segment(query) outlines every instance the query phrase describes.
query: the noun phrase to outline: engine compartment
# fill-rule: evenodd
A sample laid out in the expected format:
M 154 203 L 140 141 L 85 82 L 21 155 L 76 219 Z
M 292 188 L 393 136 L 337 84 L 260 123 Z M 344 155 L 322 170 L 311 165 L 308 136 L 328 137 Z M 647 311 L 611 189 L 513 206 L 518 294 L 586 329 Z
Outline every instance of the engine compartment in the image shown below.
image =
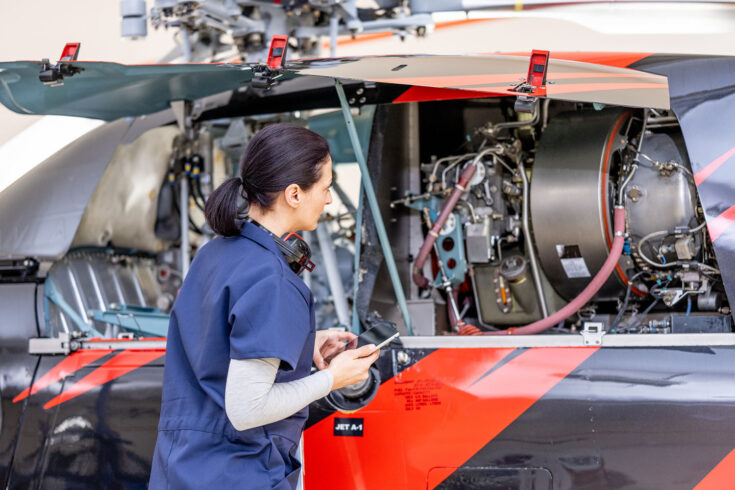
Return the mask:
M 513 334 L 513 328 L 540 320 L 575 299 L 587 286 L 610 254 L 613 238 L 613 208 L 619 202 L 626 211 L 624 250 L 612 274 L 576 314 L 543 331 L 547 333 L 572 333 L 590 326 L 612 333 L 731 332 L 730 314 L 680 128 L 672 113 L 650 110 L 638 111 L 545 101 L 533 114 L 516 113 L 502 100 L 469 102 L 444 111 L 443 126 L 461 125 L 466 136 L 462 151 L 447 152 L 434 143 L 422 151 L 422 193 L 411 193 L 390 203 L 422 212 L 426 233 L 449 201 L 450 192 L 460 184 L 462 172 L 473 164 L 478 168 L 438 233 L 433 253 L 423 272 L 434 281 L 421 294 L 426 296 L 428 290 L 441 290 L 448 305 L 449 328 L 442 332 L 476 334 L 502 330 Z M 496 111 L 507 114 L 505 120 L 477 123 L 481 111 L 489 115 Z

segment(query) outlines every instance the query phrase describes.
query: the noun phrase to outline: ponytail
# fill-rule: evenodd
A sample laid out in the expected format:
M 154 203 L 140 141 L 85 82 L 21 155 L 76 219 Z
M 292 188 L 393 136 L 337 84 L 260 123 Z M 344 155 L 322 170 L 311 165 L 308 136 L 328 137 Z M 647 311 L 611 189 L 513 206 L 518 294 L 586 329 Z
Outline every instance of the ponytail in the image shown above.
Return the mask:
M 235 236 L 239 235 L 240 231 L 237 221 L 239 211 L 238 206 L 239 196 L 242 190 L 240 177 L 235 177 L 227 180 L 213 191 L 208 198 L 206 202 L 204 211 L 207 222 L 213 231 L 217 234 L 223 236 Z

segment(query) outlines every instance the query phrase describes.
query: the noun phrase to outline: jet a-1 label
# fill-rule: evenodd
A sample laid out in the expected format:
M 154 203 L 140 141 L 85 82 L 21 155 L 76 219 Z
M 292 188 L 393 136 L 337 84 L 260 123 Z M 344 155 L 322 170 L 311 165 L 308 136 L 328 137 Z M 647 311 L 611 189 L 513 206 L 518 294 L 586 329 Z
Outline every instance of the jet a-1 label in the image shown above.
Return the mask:
M 334 418 L 334 436 L 354 436 L 363 437 L 364 418 Z

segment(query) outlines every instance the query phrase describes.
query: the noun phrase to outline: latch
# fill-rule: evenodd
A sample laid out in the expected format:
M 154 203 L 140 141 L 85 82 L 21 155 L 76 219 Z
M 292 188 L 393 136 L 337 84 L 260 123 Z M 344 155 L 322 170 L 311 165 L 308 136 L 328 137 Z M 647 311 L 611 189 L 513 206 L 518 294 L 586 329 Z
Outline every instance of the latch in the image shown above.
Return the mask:
M 516 112 L 533 113 L 536 109 L 537 100 L 536 96 L 542 96 L 546 95 L 547 76 L 550 53 L 549 51 L 533 50 L 530 59 L 527 77 L 518 84 L 514 86 L 512 90 L 524 95 L 518 95 L 514 108 Z
M 580 332 L 583 338 L 584 345 L 596 345 L 598 346 L 602 344 L 602 338 L 605 334 L 604 325 L 602 322 L 596 322 L 584 321 L 583 328 Z
M 74 66 L 69 62 L 77 60 L 80 46 L 80 43 L 67 43 L 57 64 L 52 65 L 48 59 L 43 59 L 41 63 L 41 70 L 39 74 L 39 80 L 47 86 L 61 86 L 65 77 L 70 77 L 84 70 L 83 68 Z
M 277 81 L 283 73 L 287 53 L 288 41 L 288 36 L 282 35 L 275 35 L 272 39 L 266 64 L 260 64 L 253 66 L 253 78 L 251 83 L 252 87 L 257 88 L 270 89 Z

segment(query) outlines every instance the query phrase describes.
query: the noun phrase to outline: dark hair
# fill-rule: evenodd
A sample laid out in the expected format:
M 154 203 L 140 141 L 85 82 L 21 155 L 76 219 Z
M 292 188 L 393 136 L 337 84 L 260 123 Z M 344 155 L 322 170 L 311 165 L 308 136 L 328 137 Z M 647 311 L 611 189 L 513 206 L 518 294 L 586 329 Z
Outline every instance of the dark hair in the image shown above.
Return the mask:
M 207 222 L 214 232 L 223 236 L 236 236 L 241 232 L 237 222 L 238 216 L 238 195 L 248 202 L 268 209 L 273 203 L 276 194 L 292 184 L 296 184 L 306 191 L 320 179 L 320 166 L 330 153 L 327 141 L 321 136 L 305 128 L 286 124 L 272 124 L 257 132 L 250 140 L 245 150 L 239 166 L 239 176 L 227 180 L 211 193 L 205 205 L 205 214 Z

